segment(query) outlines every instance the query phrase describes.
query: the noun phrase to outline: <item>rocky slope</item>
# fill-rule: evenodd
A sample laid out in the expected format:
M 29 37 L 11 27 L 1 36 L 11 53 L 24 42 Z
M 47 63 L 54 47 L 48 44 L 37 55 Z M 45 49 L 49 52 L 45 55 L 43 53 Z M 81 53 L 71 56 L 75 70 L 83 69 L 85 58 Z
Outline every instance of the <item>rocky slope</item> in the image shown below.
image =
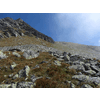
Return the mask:
M 75 43 L 67 42 L 54 42 L 56 43 L 52 46 L 55 48 L 63 51 L 69 52 L 74 55 L 79 55 L 90 58 L 95 58 L 100 59 L 100 46 L 96 46 L 84 45 Z
M 8 18 L 1 19 L 0 22 L 0 34 L 1 32 L 0 38 L 1 36 L 0 45 L 0 88 L 99 88 L 100 86 L 100 64 L 99 47 L 82 45 L 73 43 L 61 42 L 55 42 L 49 37 L 37 31 L 31 27 L 22 20 L 20 19 L 16 20 L 16 21 L 12 19 L 7 17 Z
M 21 19 L 20 18 L 16 20 L 11 19 L 13 18 L 5 17 L 7 18 L 0 19 L 0 31 L 1 29 L 0 33 L 0 37 L 2 38 L 6 37 L 7 39 L 7 37 L 16 36 L 14 37 L 26 35 L 31 36 L 35 35 L 37 37 L 45 40 L 49 42 L 54 43 L 54 40 L 52 38 L 45 35 L 39 32 L 26 23 Z
M 3 88 L 36 88 L 34 87 L 41 88 L 65 88 L 95 88 L 100 87 L 100 60 L 96 59 L 91 59 L 77 55 L 71 55 L 70 53 L 58 51 L 57 49 L 47 47 L 38 45 L 32 45 L 30 46 L 34 48 L 27 48 L 27 44 L 26 46 L 20 47 L 17 46 L 12 48 L 6 49 L 5 50 L 0 52 L 0 65 L 1 63 L 0 72 L 0 87 Z

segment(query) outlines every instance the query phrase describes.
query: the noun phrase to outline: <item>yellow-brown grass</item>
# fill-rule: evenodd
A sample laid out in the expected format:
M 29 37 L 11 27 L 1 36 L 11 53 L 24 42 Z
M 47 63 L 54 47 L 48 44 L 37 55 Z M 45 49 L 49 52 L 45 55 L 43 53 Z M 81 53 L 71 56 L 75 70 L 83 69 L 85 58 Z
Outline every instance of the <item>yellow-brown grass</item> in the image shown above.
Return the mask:
M 77 86 L 78 80 L 72 79 L 72 76 L 77 74 L 75 69 L 74 69 L 65 68 L 70 66 L 70 64 L 64 63 L 64 61 L 61 62 L 61 66 L 54 65 L 54 63 L 55 57 L 51 55 L 47 52 L 41 52 L 39 56 L 37 58 L 29 59 L 25 59 L 22 55 L 23 53 L 19 51 L 18 53 L 22 56 L 21 57 L 17 57 L 13 55 L 11 51 L 6 51 L 7 52 L 3 52 L 8 56 L 9 56 L 9 57 L 5 59 L 1 59 L 0 62 L 1 66 L 6 66 L 9 68 L 2 67 L 0 71 L 0 83 L 1 83 L 5 80 L 4 84 L 7 80 L 8 79 L 8 83 L 13 82 L 18 82 L 25 81 L 25 78 L 24 77 L 20 78 L 18 78 L 14 80 L 12 78 L 8 78 L 8 76 L 8 75 L 13 73 L 14 75 L 16 74 L 27 65 L 31 68 L 28 78 L 27 82 L 28 81 L 31 81 L 31 75 L 33 75 L 33 74 L 37 77 L 38 77 L 42 76 L 43 78 L 36 80 L 36 86 L 34 87 L 39 88 L 69 88 L 71 87 L 69 83 L 66 83 L 66 80 L 71 81 L 73 82 L 71 83 L 74 83 L 76 88 L 77 88 L 81 87 L 84 83 L 84 82 L 78 85 Z M 13 70 L 10 70 L 10 66 L 14 61 L 17 65 L 18 64 Z M 32 69 L 37 65 L 41 66 L 38 68 Z M 43 61 L 47 61 L 47 63 L 40 63 Z M 91 86 L 96 87 L 94 84 L 90 84 Z M 50 79 L 45 78 L 47 77 L 50 77 Z M 4 75 L 7 75 L 7 77 L 4 77 Z M 8 53 L 10 52 L 10 54 Z
M 8 46 L 12 46 L 23 45 L 30 44 L 43 45 L 49 47 L 53 46 L 52 45 L 52 43 L 46 41 L 40 38 L 38 39 L 34 36 L 35 37 L 25 36 L 21 36 L 15 37 L 13 36 L 9 38 L 4 38 L 0 39 L 0 47 Z
M 82 82 L 78 85 L 77 85 L 79 81 L 75 79 L 72 79 L 72 76 L 76 74 L 76 70 L 74 69 L 69 69 L 70 64 L 66 64 L 63 60 L 61 63 L 61 66 L 54 65 L 54 60 L 57 60 L 57 58 L 53 56 L 46 52 L 41 52 L 39 56 L 39 57 L 31 59 L 26 59 L 21 55 L 24 53 L 20 52 L 17 52 L 22 56 L 20 57 L 13 56 L 11 51 L 6 51 L 7 52 L 3 52 L 8 56 L 9 56 L 8 58 L 0 60 L 0 65 L 2 68 L 1 67 L 0 74 L 0 83 L 4 81 L 4 79 L 6 83 L 7 78 L 9 83 L 14 82 L 18 82 L 25 81 L 25 78 L 18 78 L 14 80 L 11 79 L 13 78 L 8 78 L 8 75 L 13 73 L 14 75 L 16 74 L 27 65 L 31 68 L 27 81 L 31 81 L 31 77 L 30 76 L 34 74 L 37 77 L 43 76 L 43 78 L 36 80 L 36 88 L 69 88 L 71 87 L 69 83 L 66 83 L 66 80 L 70 81 L 75 84 L 76 89 L 77 88 L 80 88 L 86 82 Z M 27 36 L 23 36 L 13 37 L 13 36 L 9 38 L 4 38 L 0 39 L 0 47 L 9 46 L 24 45 L 29 44 L 44 45 L 44 46 L 57 48 L 62 51 L 65 50 L 64 48 L 58 45 L 53 44 L 46 41 L 40 38 L 38 39 L 33 35 L 34 37 Z M 14 61 L 17 65 L 18 64 L 13 70 L 10 70 L 10 66 Z M 91 86 L 96 87 L 100 87 L 93 84 L 89 83 Z M 32 69 L 37 65 L 41 66 L 38 68 Z M 42 61 L 48 61 L 48 63 L 43 63 L 41 64 Z M 19 30 L 23 33 L 25 33 L 25 32 L 24 28 L 23 30 Z M 2 67 L 3 66 L 7 66 L 9 68 Z M 45 78 L 47 77 L 50 77 L 50 79 Z M 4 77 L 4 75 L 7 75 L 7 77 Z M 1 30 L 0 33 L 3 33 Z M 100 63 L 100 60 L 97 61 Z M 13 29 L 17 30 L 16 28 Z M 94 60 L 96 60 L 95 57 Z M 8 53 L 10 52 L 10 54 Z M 7 29 L 8 31 L 8 28 Z

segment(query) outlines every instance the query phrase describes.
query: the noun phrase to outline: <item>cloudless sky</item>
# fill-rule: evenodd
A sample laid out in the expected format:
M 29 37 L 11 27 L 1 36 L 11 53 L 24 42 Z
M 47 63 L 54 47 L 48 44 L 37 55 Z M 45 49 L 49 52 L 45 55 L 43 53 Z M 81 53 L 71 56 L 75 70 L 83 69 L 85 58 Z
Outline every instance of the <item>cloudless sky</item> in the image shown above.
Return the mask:
M 9 17 L 13 18 L 15 20 L 19 18 L 20 18 L 34 28 L 40 32 L 54 39 L 54 41 L 58 41 L 69 42 L 77 43 L 87 45 L 100 46 L 100 13 L 0 13 L 0 19 L 2 18 Z

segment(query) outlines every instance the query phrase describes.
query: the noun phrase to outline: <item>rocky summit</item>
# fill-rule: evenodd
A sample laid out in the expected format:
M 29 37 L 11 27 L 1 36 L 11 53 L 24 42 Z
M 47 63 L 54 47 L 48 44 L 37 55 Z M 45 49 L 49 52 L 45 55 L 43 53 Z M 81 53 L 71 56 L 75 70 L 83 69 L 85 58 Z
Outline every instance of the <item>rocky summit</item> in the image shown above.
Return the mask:
M 0 88 L 100 88 L 100 58 L 98 53 L 99 51 L 99 47 L 87 46 L 78 44 L 61 42 L 56 42 L 51 38 L 39 32 L 30 26 L 21 19 L 14 20 L 11 18 L 7 17 L 7 18 L 0 19 Z
M 26 23 L 21 19 L 20 18 L 16 20 L 11 19 L 13 18 L 5 17 L 7 18 L 0 19 L 0 38 L 8 37 L 15 36 L 15 37 L 20 36 L 28 35 L 29 36 L 33 36 L 34 35 L 38 38 L 44 39 L 44 40 L 49 42 L 54 43 L 54 40 L 52 38 L 45 35 L 40 32 L 39 32 L 35 29 L 31 27 L 31 26 Z

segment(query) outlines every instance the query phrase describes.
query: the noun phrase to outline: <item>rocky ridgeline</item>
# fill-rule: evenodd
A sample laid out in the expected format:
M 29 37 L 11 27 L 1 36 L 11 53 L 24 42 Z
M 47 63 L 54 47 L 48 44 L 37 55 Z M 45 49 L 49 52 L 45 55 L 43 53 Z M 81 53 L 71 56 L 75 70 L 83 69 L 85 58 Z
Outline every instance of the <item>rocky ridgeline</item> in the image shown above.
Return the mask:
M 7 47 L 2 48 L 3 51 L 0 52 L 0 59 L 5 59 L 8 57 L 2 52 L 9 50 L 14 52 L 12 54 L 18 57 L 20 57 L 20 53 L 19 55 L 15 50 L 20 51 L 25 53 L 23 53 L 23 57 L 25 57 L 27 59 L 35 58 L 39 56 L 40 51 L 43 52 L 49 52 L 50 55 L 51 53 L 51 55 L 56 57 L 58 59 L 54 61 L 54 64 L 58 66 L 61 66 L 61 61 L 63 61 L 68 64 L 70 64 L 69 69 L 75 69 L 77 71 L 75 75 L 72 76 L 72 79 L 76 79 L 80 82 L 77 84 L 81 84 L 79 83 L 84 82 L 87 84 L 82 85 L 81 88 L 94 88 L 88 84 L 92 83 L 98 86 L 100 86 L 100 61 L 99 63 L 97 59 L 88 58 L 77 55 L 73 55 L 69 53 L 65 52 L 62 52 L 55 49 L 46 47 L 44 46 L 34 45 L 30 45 L 28 49 L 26 44 L 26 46 L 20 46 L 22 47 L 18 46 L 12 47 L 7 48 Z M 9 75 L 10 79 L 12 77 L 13 80 L 17 78 L 25 77 L 25 81 L 21 82 L 9 83 L 8 84 L 6 80 L 6 84 L 0 84 L 0 87 L 3 88 L 9 88 L 7 87 L 16 88 L 31 88 L 35 86 L 36 85 L 35 82 L 37 79 L 43 78 L 41 77 L 43 76 L 37 77 L 33 74 L 31 77 L 31 81 L 30 82 L 26 82 L 27 78 L 28 80 L 28 75 L 30 71 L 30 67 L 27 65 L 16 74 L 15 75 L 11 74 Z M 75 89 L 75 86 L 71 81 L 67 80 L 66 79 L 66 83 L 69 83 L 73 89 L 74 87 Z M 18 64 L 13 63 L 10 67 L 10 70 L 13 70 L 16 66 Z M 33 67 L 35 68 L 39 68 L 39 66 L 37 65 L 35 66 Z M 43 61 L 42 63 L 48 63 L 44 61 Z M 50 78 L 48 77 L 47 77 L 48 79 Z M 67 66 L 66 69 L 68 68 Z M 34 48 L 31 48 L 32 47 Z
M 54 43 L 54 40 L 50 37 L 47 36 L 39 32 L 26 23 L 21 19 L 20 18 L 16 20 L 11 19 L 13 18 L 5 17 L 7 18 L 0 19 L 0 38 L 10 38 L 12 36 L 16 36 L 14 37 L 28 35 L 29 36 L 33 36 L 34 35 L 38 38 L 40 38 L 49 42 Z

